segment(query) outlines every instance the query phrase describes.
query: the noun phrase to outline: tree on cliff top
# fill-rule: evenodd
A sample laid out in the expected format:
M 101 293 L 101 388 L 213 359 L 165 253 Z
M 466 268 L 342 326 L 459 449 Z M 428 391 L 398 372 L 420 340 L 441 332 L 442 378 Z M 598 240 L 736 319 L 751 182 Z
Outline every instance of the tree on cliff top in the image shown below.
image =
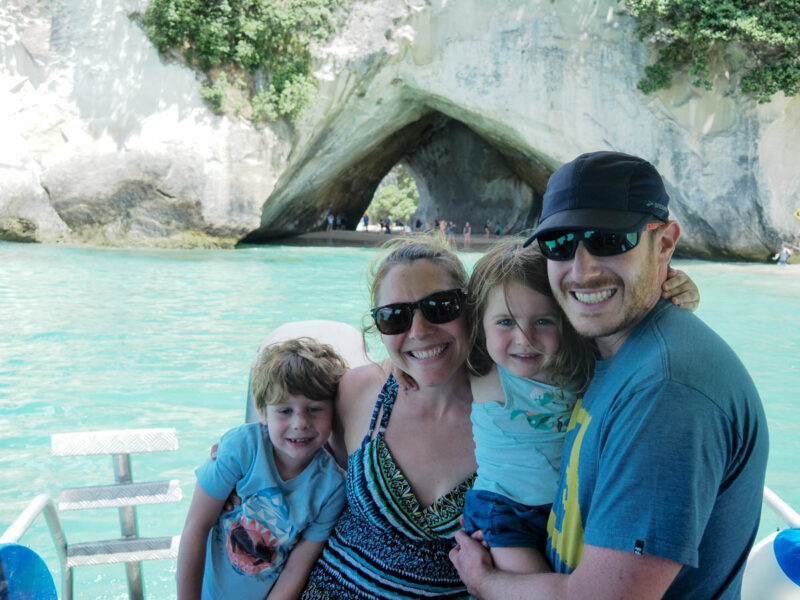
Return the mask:
M 658 58 L 655 64 L 647 66 L 638 86 L 645 93 L 670 87 L 673 70 L 687 66 L 694 85 L 710 89 L 708 62 L 711 49 L 733 43 L 744 49 L 748 59 L 741 77 L 741 91 L 755 96 L 759 102 L 768 102 L 771 96 L 781 90 L 787 97 L 800 93 L 800 0 L 624 0 L 628 11 L 637 21 L 637 26 L 641 39 L 650 38 L 658 48 Z
M 334 11 L 345 4 L 346 0 L 150 0 L 144 18 L 144 25 L 151 40 L 161 53 L 176 49 L 182 52 L 188 63 L 197 65 L 207 72 L 216 67 L 232 67 L 246 70 L 252 75 L 254 117 L 274 119 L 281 115 L 294 120 L 313 99 L 316 88 L 311 73 L 311 42 L 327 39 L 335 30 Z

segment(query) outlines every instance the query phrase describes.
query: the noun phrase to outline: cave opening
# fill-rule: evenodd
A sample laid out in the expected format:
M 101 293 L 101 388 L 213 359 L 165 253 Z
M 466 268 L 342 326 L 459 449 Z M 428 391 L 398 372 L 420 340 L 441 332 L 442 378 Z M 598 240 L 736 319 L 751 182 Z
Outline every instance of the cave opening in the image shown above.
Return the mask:
M 407 192 L 411 189 L 405 173 L 413 180 L 418 196 L 418 207 L 409 216 L 413 223 L 432 224 L 439 220 L 453 221 L 460 233 L 466 220 L 471 223 L 473 231 L 482 233 L 485 221 L 500 225 L 506 234 L 522 233 L 534 227 L 540 214 L 542 194 L 551 172 L 546 154 L 534 155 L 520 151 L 497 134 L 431 110 L 421 118 L 392 132 L 383 133 L 344 163 L 322 174 L 319 169 L 313 172 L 313 181 L 275 192 L 265 204 L 261 227 L 247 236 L 242 243 L 257 243 L 278 237 L 327 229 L 327 215 L 339 216 L 346 229 L 355 230 L 388 187 L 402 180 Z M 312 161 L 317 150 L 321 155 L 332 142 L 323 136 L 319 144 L 306 152 L 306 162 Z M 295 171 L 302 172 L 304 165 L 300 164 Z M 370 214 L 373 226 L 376 219 Z

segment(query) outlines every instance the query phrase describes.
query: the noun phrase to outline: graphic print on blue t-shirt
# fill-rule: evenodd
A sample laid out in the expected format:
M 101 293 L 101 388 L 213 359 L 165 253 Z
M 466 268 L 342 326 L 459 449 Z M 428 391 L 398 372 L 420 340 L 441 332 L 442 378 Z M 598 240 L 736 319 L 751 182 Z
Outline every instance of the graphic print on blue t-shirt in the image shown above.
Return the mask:
M 584 527 L 579 500 L 578 468 L 582 441 L 591 421 L 591 417 L 586 410 L 582 408 L 582 399 L 579 399 L 574 407 L 568 427 L 562 462 L 562 495 L 554 500 L 547 526 L 548 535 L 547 554 L 555 572 L 569 573 L 581 562 L 584 545 Z
M 527 420 L 529 425 L 536 430 L 553 431 L 561 432 L 564 426 L 563 418 L 560 413 L 554 413 L 539 411 L 514 409 L 510 412 L 510 419 L 513 420 L 522 415 Z M 553 404 L 556 399 L 552 394 L 543 391 L 537 387 L 532 390 L 529 395 L 529 399 L 533 400 L 544 407 Z
M 221 514 L 219 531 L 225 538 L 224 542 L 230 562 L 237 573 L 245 575 L 255 575 L 270 568 L 279 572 L 291 549 L 289 543 L 295 535 L 288 504 L 278 487 L 263 488 L 258 493 L 243 500 L 241 505 L 229 512 Z

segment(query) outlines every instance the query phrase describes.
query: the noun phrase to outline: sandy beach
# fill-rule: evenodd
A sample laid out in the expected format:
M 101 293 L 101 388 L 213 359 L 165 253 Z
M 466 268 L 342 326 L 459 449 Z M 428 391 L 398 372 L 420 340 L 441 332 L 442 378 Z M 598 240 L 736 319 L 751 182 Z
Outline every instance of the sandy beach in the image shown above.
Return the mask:
M 378 231 L 361 231 L 343 230 L 321 231 L 274 239 L 267 243 L 278 245 L 349 247 L 378 247 L 389 240 L 406 235 L 412 236 L 425 235 L 424 233 L 406 233 L 398 229 L 390 234 L 383 233 Z M 470 251 L 483 252 L 490 246 L 511 236 L 492 236 L 488 238 L 482 233 L 477 236 L 474 232 L 471 236 Z M 455 234 L 456 250 L 464 252 L 464 234 Z

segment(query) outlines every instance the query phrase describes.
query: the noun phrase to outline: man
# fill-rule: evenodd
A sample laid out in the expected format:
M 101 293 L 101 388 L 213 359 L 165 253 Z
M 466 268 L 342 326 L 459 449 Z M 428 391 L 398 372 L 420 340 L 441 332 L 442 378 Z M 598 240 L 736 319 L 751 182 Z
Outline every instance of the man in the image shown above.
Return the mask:
M 760 399 L 746 370 L 728 345 L 692 314 L 658 298 L 681 229 L 668 218 L 668 199 L 661 177 L 652 165 L 639 158 L 615 152 L 597 152 L 581 155 L 552 174 L 545 193 L 541 220 L 533 235 L 548 260 L 548 274 L 555 297 L 576 329 L 596 342 L 598 358 L 593 381 L 573 411 L 564 449 L 559 487 L 548 524 L 547 556 L 556 574 L 513 574 L 496 571 L 486 550 L 474 539 L 459 531 L 451 558 L 471 592 L 480 598 L 632 598 L 739 598 L 744 565 L 758 529 L 768 449 L 767 425 Z

